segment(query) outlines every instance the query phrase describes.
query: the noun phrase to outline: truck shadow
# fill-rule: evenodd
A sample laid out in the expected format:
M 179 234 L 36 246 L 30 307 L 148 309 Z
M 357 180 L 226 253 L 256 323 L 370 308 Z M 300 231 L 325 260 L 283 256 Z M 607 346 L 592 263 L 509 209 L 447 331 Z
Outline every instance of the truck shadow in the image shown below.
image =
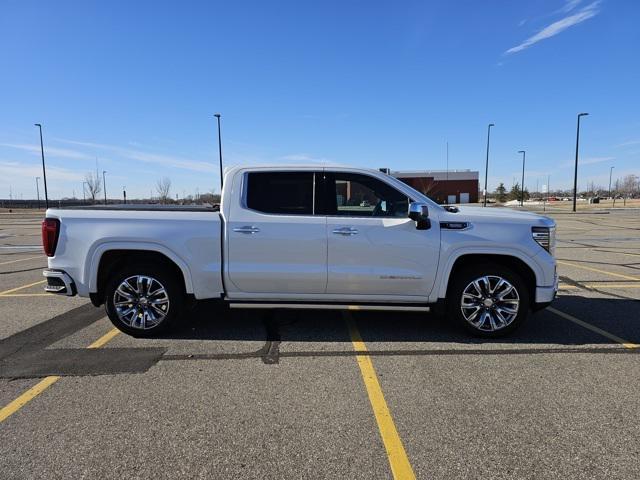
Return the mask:
M 429 343 L 431 348 L 440 348 L 447 344 L 489 345 L 500 344 L 575 346 L 583 345 L 620 346 L 619 342 L 579 324 L 581 321 L 631 343 L 640 343 L 640 301 L 631 299 L 609 298 L 589 298 L 564 294 L 553 303 L 553 308 L 578 320 L 574 322 L 547 310 L 532 314 L 521 328 L 506 337 L 493 340 L 473 337 L 444 317 L 421 313 L 377 312 L 350 312 L 307 310 L 231 310 L 209 302 L 201 302 L 184 320 L 184 327 L 162 337 L 166 339 L 288 342 L 307 343 L 309 349 L 323 349 L 329 343 L 344 343 L 343 349 L 352 349 L 351 338 L 346 320 L 349 316 L 354 319 L 361 336 L 370 349 L 374 349 L 376 343 L 395 344 Z M 409 344 L 401 348 L 412 348 Z

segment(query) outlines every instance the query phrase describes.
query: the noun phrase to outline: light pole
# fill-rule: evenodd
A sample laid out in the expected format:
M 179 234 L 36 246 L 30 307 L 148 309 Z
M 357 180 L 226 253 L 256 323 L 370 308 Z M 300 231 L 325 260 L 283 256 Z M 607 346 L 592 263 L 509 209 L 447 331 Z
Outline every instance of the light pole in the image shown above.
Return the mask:
M 221 127 L 220 122 L 221 114 L 217 113 L 213 115 L 217 118 L 218 133 L 219 153 L 219 157 L 220 179 L 221 191 L 222 193 L 223 181 L 223 166 L 222 159 L 221 136 Z
M 447 182 L 449 180 L 448 176 L 449 170 L 449 143 L 447 140 L 446 145 L 446 178 Z
M 587 113 L 579 113 L 577 117 L 577 127 L 576 142 L 575 161 L 574 180 L 573 203 L 573 212 L 576 212 L 577 188 L 577 181 L 578 159 L 579 145 L 580 123 L 580 117 L 590 115 Z
M 126 195 L 126 186 L 123 186 L 123 196 L 124 204 L 128 203 L 127 202 Z
M 488 126 L 487 140 L 486 155 L 485 181 L 484 192 L 484 197 L 483 206 L 486 207 L 487 201 L 487 189 L 488 171 L 489 153 L 490 135 L 491 127 L 496 126 L 492 123 L 491 122 Z
M 615 167 L 616 166 L 611 166 L 610 169 L 609 187 L 609 196 L 611 199 L 611 194 L 612 194 L 611 190 L 612 172 L 612 171 Z
M 45 161 L 43 145 L 42 126 L 41 124 L 37 123 L 33 125 L 38 126 L 40 134 L 41 150 L 42 159 L 43 175 L 43 179 L 45 194 L 45 208 L 48 209 L 48 195 L 46 175 Z
M 518 153 L 522 153 L 523 157 L 522 177 L 521 190 L 521 199 L 520 203 L 521 207 L 523 206 L 524 198 L 524 182 L 525 166 L 525 162 L 526 152 L 523 150 L 519 151 L 518 152 Z
M 39 188 L 39 183 L 40 177 L 36 177 L 36 181 L 37 197 L 37 201 L 38 209 L 40 209 L 40 205 Z
M 106 185 L 106 181 L 105 177 L 106 171 L 103 170 L 102 174 L 103 178 L 104 199 L 104 204 L 107 205 L 107 198 Z

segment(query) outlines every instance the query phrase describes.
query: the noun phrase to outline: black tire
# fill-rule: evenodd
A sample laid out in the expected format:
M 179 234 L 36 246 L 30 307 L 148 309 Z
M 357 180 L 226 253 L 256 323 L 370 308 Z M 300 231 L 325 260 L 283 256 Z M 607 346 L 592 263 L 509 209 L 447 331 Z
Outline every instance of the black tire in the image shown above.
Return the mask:
M 105 296 L 104 300 L 106 312 L 113 325 L 123 332 L 138 338 L 149 338 L 168 331 L 174 327 L 183 314 L 185 305 L 185 295 L 181 280 L 176 277 L 176 273 L 161 265 L 155 265 L 147 263 L 134 263 L 125 266 L 110 276 L 105 289 Z M 141 277 L 150 278 L 155 281 L 142 280 L 142 290 L 150 283 L 150 292 L 159 291 L 158 286 L 164 289 L 168 303 L 155 306 L 148 304 L 149 300 L 145 300 L 143 305 L 140 300 L 135 300 L 130 304 L 120 308 L 120 315 L 115 304 L 116 298 L 116 291 L 124 281 L 132 278 Z M 143 313 L 143 309 L 148 309 L 149 313 L 143 319 L 160 318 L 161 314 L 157 307 L 162 309 L 166 305 L 166 315 L 156 324 L 144 322 L 139 315 Z M 122 316 L 128 309 L 130 305 L 138 310 L 137 317 L 134 311 L 128 315 Z M 126 318 L 131 315 L 135 317 L 134 321 L 127 323 Z M 129 293 L 134 292 L 126 287 L 123 289 Z M 118 293 L 118 299 L 124 301 L 123 297 Z M 162 294 L 155 299 L 165 298 Z M 144 328 L 139 324 L 144 323 Z
M 486 338 L 496 338 L 504 336 L 519 328 L 528 317 L 530 306 L 530 294 L 529 289 L 521 276 L 509 268 L 498 264 L 480 264 L 468 267 L 456 273 L 448 292 L 447 301 L 447 312 L 450 319 L 470 333 L 475 336 Z M 500 278 L 509 283 L 516 292 L 510 291 L 503 300 L 498 300 L 500 293 L 497 288 L 495 294 L 488 294 L 486 287 L 486 281 L 480 281 L 479 284 L 484 293 L 477 301 L 469 296 L 477 292 L 477 288 L 470 285 L 475 281 L 485 277 L 489 279 L 489 290 L 496 287 Z M 473 317 L 477 305 L 471 305 L 476 302 L 481 306 L 480 313 Z M 463 294 L 468 287 L 465 305 L 470 305 L 463 308 Z M 518 311 L 515 315 L 506 313 L 505 309 Z M 508 285 L 503 283 L 501 292 L 508 291 Z M 517 295 L 518 304 L 516 309 L 514 300 Z M 508 323 L 501 320 L 506 318 L 511 319 Z M 494 317 L 487 316 L 482 317 L 484 312 Z

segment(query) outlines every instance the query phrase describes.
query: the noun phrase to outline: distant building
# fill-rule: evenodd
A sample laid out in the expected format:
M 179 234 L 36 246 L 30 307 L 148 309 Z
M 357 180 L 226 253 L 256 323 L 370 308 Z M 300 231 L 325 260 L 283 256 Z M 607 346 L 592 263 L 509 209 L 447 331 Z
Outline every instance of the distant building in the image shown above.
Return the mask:
M 391 171 L 390 174 L 419 191 L 438 203 L 443 204 L 470 203 L 477 203 L 479 191 L 479 172 L 468 170 L 429 170 L 427 171 Z

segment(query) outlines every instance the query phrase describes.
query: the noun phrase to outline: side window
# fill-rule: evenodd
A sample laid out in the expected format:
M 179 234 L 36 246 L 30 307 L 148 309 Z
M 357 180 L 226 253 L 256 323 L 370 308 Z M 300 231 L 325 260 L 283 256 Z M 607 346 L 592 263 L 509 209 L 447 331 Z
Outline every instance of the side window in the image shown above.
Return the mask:
M 334 173 L 327 176 L 328 215 L 359 217 L 407 217 L 409 200 L 407 196 L 377 178 L 360 174 Z
M 269 214 L 294 215 L 313 215 L 314 187 L 314 172 L 251 172 L 247 174 L 246 197 L 247 208 Z

